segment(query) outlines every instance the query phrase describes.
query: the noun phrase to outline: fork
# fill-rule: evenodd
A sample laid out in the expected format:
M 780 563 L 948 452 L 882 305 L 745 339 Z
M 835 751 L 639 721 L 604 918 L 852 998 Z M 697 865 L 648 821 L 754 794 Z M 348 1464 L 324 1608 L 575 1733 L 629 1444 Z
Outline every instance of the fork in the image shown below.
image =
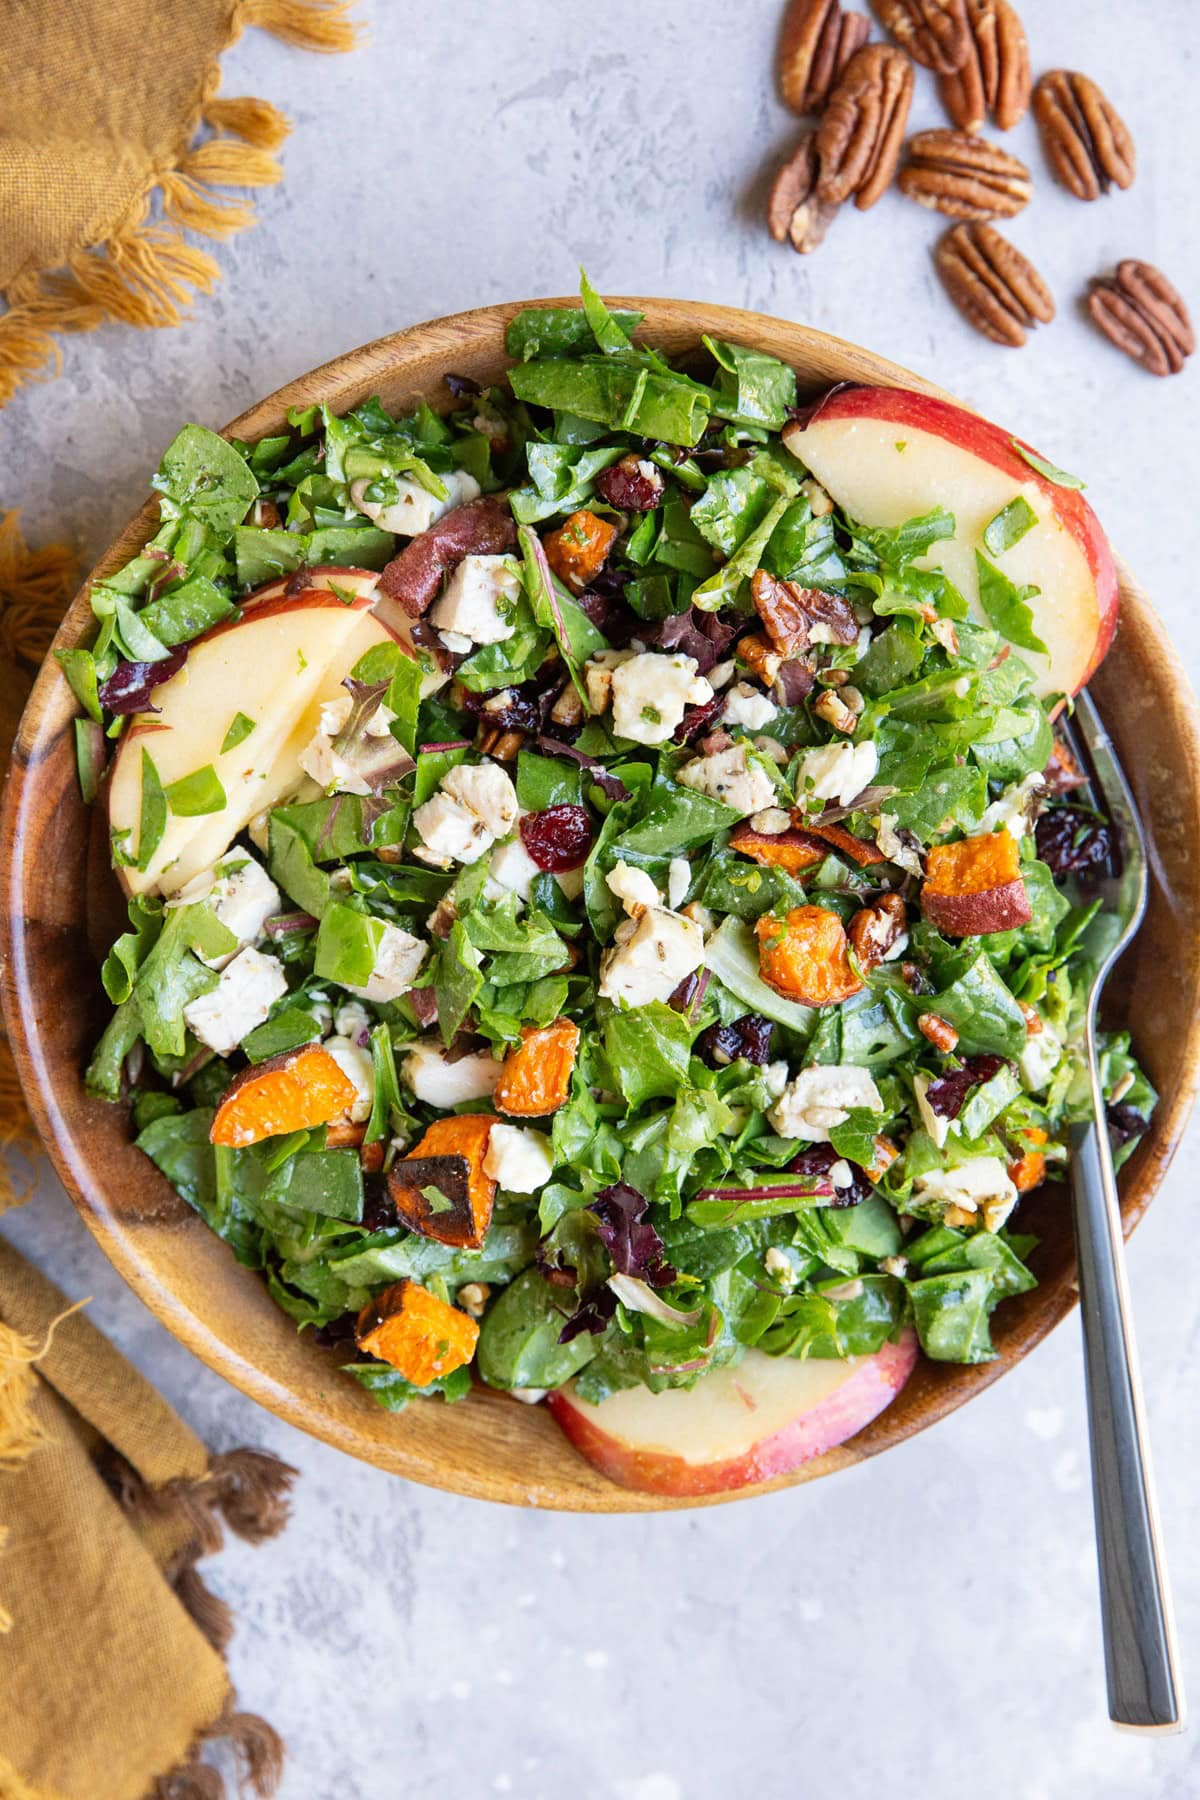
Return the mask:
M 1097 1046 L 1097 1007 L 1107 976 L 1141 924 L 1147 901 L 1147 853 L 1137 808 L 1110 738 L 1090 697 L 1083 691 L 1075 699 L 1073 724 L 1058 723 L 1082 768 L 1091 768 L 1087 792 L 1111 822 L 1117 867 L 1100 888 L 1107 910 L 1118 919 L 1120 933 L 1097 966 L 1087 998 L 1086 1043 L 1093 1116 L 1071 1128 L 1070 1180 L 1077 1251 L 1102 1620 L 1110 1719 L 1119 1727 L 1140 1732 L 1174 1732 L 1183 1728 L 1183 1702 L 1171 1605 L 1162 1552 L 1126 1272 L 1120 1210 L 1106 1120 Z

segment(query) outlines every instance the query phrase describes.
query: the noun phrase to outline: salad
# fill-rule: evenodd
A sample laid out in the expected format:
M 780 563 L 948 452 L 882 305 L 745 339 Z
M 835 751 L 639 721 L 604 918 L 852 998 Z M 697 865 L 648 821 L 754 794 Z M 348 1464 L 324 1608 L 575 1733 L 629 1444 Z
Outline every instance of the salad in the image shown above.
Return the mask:
M 1078 796 L 1081 776 L 1051 723 L 1104 636 L 1103 595 L 1082 646 L 1060 553 L 1061 597 L 1022 577 L 1046 529 L 1090 513 L 1071 480 L 1010 440 L 1009 498 L 993 508 L 924 451 L 971 415 L 869 388 L 799 406 L 794 371 L 751 346 L 710 338 L 682 364 L 634 342 L 637 315 L 609 310 L 585 281 L 581 308 L 527 308 L 508 324 L 509 376 L 492 388 L 449 373 L 447 410 L 294 410 L 286 430 L 251 445 L 185 426 L 154 475 L 162 523 L 139 556 L 92 589 L 96 641 L 58 655 L 82 709 L 75 732 L 84 798 L 105 806 L 130 919 L 101 970 L 113 1012 L 86 1073 L 90 1093 L 129 1107 L 137 1145 L 298 1325 L 343 1348 L 347 1375 L 393 1410 L 419 1395 L 461 1398 L 473 1379 L 532 1401 L 565 1389 L 590 1406 L 623 1389 L 696 1390 L 745 1359 L 862 1359 L 911 1334 L 934 1361 L 987 1361 L 993 1309 L 1035 1285 L 1023 1197 L 1064 1170 L 1069 1124 L 1088 1112 L 1078 995 L 1106 925 L 1086 881 L 1109 857 L 1108 826 Z M 1122 1159 L 1145 1129 L 1156 1098 L 1122 1034 L 1102 1045 L 1110 1125 Z M 891 519 L 872 470 L 885 451 L 912 491 L 928 503 Z

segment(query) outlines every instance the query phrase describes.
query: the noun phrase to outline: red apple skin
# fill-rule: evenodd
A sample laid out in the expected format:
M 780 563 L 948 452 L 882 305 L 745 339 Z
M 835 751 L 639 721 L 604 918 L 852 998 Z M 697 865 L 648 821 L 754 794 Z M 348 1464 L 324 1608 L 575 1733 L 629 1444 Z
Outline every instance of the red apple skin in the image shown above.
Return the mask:
M 918 1359 L 916 1335 L 907 1328 L 896 1343 L 887 1343 L 872 1356 L 861 1358 L 846 1383 L 762 1442 L 749 1442 L 741 1455 L 714 1464 L 697 1464 L 659 1450 L 647 1451 L 619 1441 L 597 1425 L 593 1412 L 583 1412 L 567 1387 L 548 1394 L 546 1405 L 564 1433 L 586 1460 L 619 1485 L 640 1491 L 680 1497 L 729 1492 L 783 1475 L 851 1439 L 883 1411 L 902 1389 Z
M 803 418 L 801 429 L 817 420 L 876 419 L 927 432 L 959 445 L 1012 477 L 1017 483 L 1035 482 L 1058 518 L 1080 546 L 1092 574 L 1097 594 L 1098 624 L 1096 645 L 1080 686 L 1085 685 L 1107 654 L 1117 627 L 1120 591 L 1111 547 L 1094 511 L 1078 490 L 1060 487 L 1043 476 L 1013 448 L 1016 442 L 1036 456 L 1041 454 L 985 418 L 947 401 L 909 389 L 850 386 L 835 389 Z M 785 428 L 785 440 L 794 433 Z

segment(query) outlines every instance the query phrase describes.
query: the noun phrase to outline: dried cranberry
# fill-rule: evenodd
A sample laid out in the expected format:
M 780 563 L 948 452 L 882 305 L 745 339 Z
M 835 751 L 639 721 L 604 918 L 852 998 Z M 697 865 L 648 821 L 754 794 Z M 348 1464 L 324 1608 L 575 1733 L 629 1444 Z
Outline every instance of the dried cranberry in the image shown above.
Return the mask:
M 1066 805 L 1049 810 L 1036 822 L 1035 833 L 1038 856 L 1058 876 L 1100 869 L 1110 861 L 1112 848 L 1111 834 L 1107 821 L 1089 809 L 1080 806 Z
M 1106 1118 L 1110 1133 L 1119 1146 L 1143 1135 L 1148 1128 L 1148 1120 L 1135 1108 L 1129 1104 L 1118 1103 L 1106 1106 Z
M 940 1117 L 951 1119 L 957 1118 L 971 1089 L 992 1079 L 1004 1065 L 1005 1059 L 995 1054 L 984 1054 L 966 1059 L 959 1069 L 948 1072 L 930 1083 L 926 1091 L 926 1100 L 931 1110 Z
M 503 689 L 487 698 L 481 709 L 481 717 L 489 727 L 530 732 L 536 732 L 540 724 L 539 707 L 540 695 L 529 686 Z
M 834 1197 L 830 1203 L 835 1210 L 857 1205 L 869 1198 L 872 1192 L 872 1183 L 862 1168 L 840 1156 L 832 1144 L 817 1144 L 800 1153 L 789 1166 L 790 1172 L 815 1179 L 828 1177 L 835 1164 L 842 1161 L 851 1171 L 852 1179 L 849 1185 L 835 1188 Z
M 382 1181 L 368 1179 L 364 1184 L 364 1201 L 361 1223 L 363 1231 L 372 1232 L 399 1228 L 399 1219 L 395 1206 Z
M 772 1023 L 760 1015 L 750 1013 L 729 1024 L 715 1024 L 704 1031 L 697 1041 L 697 1054 L 711 1067 L 721 1067 L 740 1059 L 762 1066 L 768 1061 L 773 1028 Z
M 697 1012 L 702 1002 L 711 978 L 711 971 L 705 968 L 685 976 L 677 985 L 668 998 L 667 1004 L 675 1011 L 692 1015 Z
M 559 805 L 525 815 L 520 821 L 520 835 L 528 854 L 540 869 L 554 873 L 562 873 L 579 867 L 585 862 L 594 840 L 594 830 L 590 816 L 583 806 Z
M 709 730 L 723 712 L 726 702 L 726 695 L 718 693 L 707 703 L 687 709 L 682 720 L 673 732 L 673 741 L 679 744 L 690 744 Z
M 665 483 L 662 473 L 654 464 L 631 453 L 604 470 L 596 477 L 595 486 L 600 495 L 611 505 L 621 510 L 643 512 L 651 510 L 658 505 L 663 495 Z

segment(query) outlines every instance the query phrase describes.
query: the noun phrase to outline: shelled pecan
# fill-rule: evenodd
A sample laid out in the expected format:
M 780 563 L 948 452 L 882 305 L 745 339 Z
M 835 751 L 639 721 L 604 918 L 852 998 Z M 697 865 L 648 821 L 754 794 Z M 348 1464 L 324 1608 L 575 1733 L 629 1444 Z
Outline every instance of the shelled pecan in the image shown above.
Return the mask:
M 965 0 L 971 37 L 967 55 L 957 72 L 939 77 L 939 92 L 952 122 L 961 130 L 972 133 L 981 132 L 989 112 L 1000 130 L 1009 130 L 1024 116 L 1031 99 L 1031 74 L 1028 46 L 1021 20 L 1008 0 Z
M 969 323 L 994 342 L 1015 347 L 1025 344 L 1027 327 L 1052 321 L 1056 308 L 1047 286 L 1029 261 L 994 228 L 984 223 L 960 223 L 947 232 L 934 251 L 935 263 L 950 298 Z
M 872 43 L 863 46 L 852 58 L 829 99 L 817 131 L 816 144 L 819 161 L 818 197 L 831 206 L 853 197 L 858 210 L 866 210 L 878 200 L 889 185 L 896 168 L 913 92 L 913 67 L 905 53 L 892 46 Z
M 1080 73 L 1054 69 L 1041 77 L 1033 93 L 1033 108 L 1047 159 L 1059 181 L 1079 199 L 1093 201 L 1114 186 L 1125 190 L 1133 183 L 1136 161 L 1134 145 L 1127 127 L 1097 84 Z
M 939 74 L 950 75 L 961 67 L 968 54 L 970 39 L 965 0 L 870 0 L 880 22 L 915 61 Z
M 778 60 L 779 84 L 784 103 L 800 115 L 821 112 L 830 91 L 853 55 L 869 37 L 870 23 L 865 14 L 843 11 L 838 0 L 789 0 L 781 31 Z
M 816 190 L 819 164 L 816 149 L 816 132 L 814 127 L 805 132 L 793 153 L 777 172 L 769 194 L 767 216 L 770 233 L 779 242 L 789 241 L 799 253 L 809 253 L 819 246 L 840 207 L 819 200 Z
M 957 218 L 979 221 L 995 217 L 1012 217 L 1023 209 L 1033 193 L 1029 169 L 1016 157 L 985 140 L 962 131 L 936 129 L 915 133 L 909 142 L 910 163 L 899 173 L 900 190 L 923 206 Z
M 1153 374 L 1163 376 L 1180 372 L 1195 348 L 1195 335 L 1186 304 L 1171 282 L 1152 265 L 1129 258 L 1118 264 L 1113 277 L 1093 280 L 1087 306 L 1093 321 L 1110 341 Z

